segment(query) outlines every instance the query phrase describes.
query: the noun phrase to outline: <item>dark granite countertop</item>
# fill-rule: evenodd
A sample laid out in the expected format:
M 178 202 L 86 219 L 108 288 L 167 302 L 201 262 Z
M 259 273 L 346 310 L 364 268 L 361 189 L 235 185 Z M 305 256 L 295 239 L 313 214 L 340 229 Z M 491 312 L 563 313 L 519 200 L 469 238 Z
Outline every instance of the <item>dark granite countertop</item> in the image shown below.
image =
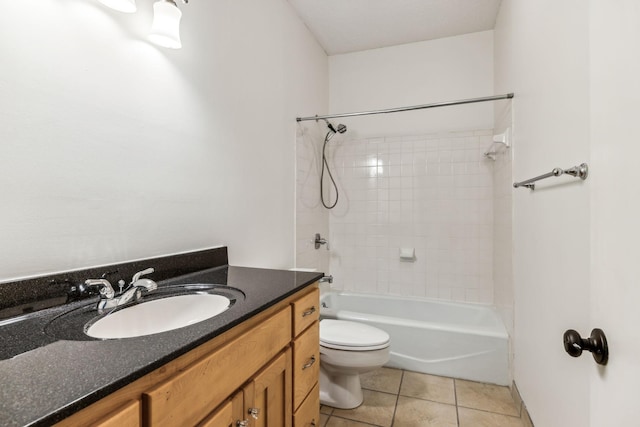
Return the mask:
M 62 339 L 59 334 L 53 333 L 48 326 L 53 319 L 73 309 L 97 302 L 97 298 L 71 303 L 0 322 L 0 340 L 5 355 L 0 362 L 0 426 L 41 426 L 54 424 L 233 327 L 318 280 L 323 274 L 318 273 L 260 269 L 243 267 L 221 266 L 160 281 L 159 290 L 171 285 L 191 283 L 217 284 L 235 288 L 244 293 L 245 299 L 218 316 L 184 328 L 143 337 L 108 340 L 98 340 L 83 336 L 77 339 Z

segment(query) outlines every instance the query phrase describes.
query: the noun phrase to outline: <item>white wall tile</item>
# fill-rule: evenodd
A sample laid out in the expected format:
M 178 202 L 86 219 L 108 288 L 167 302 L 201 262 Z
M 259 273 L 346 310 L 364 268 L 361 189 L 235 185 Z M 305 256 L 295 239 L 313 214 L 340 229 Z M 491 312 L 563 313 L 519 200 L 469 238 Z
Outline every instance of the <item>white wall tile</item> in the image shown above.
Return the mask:
M 335 162 L 345 164 L 340 178 L 341 196 L 349 201 L 341 210 L 329 213 L 330 242 L 341 257 L 331 257 L 331 272 L 345 289 L 368 292 L 430 297 L 458 301 L 491 303 L 493 296 L 492 276 L 493 268 L 493 220 L 494 206 L 493 167 L 484 158 L 478 147 L 488 145 L 493 131 L 482 130 L 477 132 L 453 132 L 405 137 L 389 137 L 344 141 L 351 148 L 348 161 L 340 158 L 346 151 L 335 150 L 334 155 Z M 399 247 L 416 247 L 416 262 L 400 262 Z M 361 171 L 373 163 L 379 163 L 389 175 L 372 177 L 372 171 Z

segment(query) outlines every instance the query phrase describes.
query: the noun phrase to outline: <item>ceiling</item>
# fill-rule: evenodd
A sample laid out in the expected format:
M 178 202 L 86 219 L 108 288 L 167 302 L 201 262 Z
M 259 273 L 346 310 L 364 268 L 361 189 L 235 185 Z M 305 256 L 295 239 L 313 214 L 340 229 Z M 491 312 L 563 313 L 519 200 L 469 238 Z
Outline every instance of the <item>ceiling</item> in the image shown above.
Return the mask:
M 493 29 L 501 0 L 288 0 L 328 54 L 333 55 L 459 35 Z

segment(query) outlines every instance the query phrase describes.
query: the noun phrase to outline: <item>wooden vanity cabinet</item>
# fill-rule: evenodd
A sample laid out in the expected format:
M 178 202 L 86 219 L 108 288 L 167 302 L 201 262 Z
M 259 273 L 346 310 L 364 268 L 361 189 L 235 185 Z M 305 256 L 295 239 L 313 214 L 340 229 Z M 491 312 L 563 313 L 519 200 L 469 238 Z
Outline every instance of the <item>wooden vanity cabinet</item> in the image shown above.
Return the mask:
M 319 421 L 318 384 L 319 352 L 318 323 L 319 311 L 317 286 L 313 285 L 299 292 L 195 349 L 60 422 L 59 427 L 84 425 L 146 427 L 198 426 L 207 427 L 239 427 L 246 420 L 246 427 L 290 427 L 313 426 Z
M 201 423 L 198 427 L 238 427 L 238 421 L 245 422 L 246 426 L 257 427 L 291 427 L 291 349 L 287 350 L 275 359 L 229 400 L 211 414 Z
M 145 419 L 149 427 L 181 427 L 187 425 L 195 425 L 203 419 L 216 407 L 239 388 L 289 344 L 291 315 L 290 309 L 286 307 L 250 330 L 168 379 L 142 394 Z

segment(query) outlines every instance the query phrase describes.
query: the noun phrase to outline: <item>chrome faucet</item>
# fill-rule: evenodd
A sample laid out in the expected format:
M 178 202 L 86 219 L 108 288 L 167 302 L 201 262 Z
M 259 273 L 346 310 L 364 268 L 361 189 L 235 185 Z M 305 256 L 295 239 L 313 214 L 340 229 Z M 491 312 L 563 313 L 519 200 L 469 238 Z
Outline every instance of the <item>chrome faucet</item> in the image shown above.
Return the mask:
M 140 299 L 143 290 L 150 292 L 157 289 L 157 282 L 146 278 L 139 278 L 143 275 L 150 274 L 156 271 L 152 268 L 148 268 L 135 274 L 129 286 L 116 298 L 112 285 L 105 279 L 89 279 L 83 284 L 87 287 L 98 287 L 101 298 L 98 303 L 97 310 L 99 314 L 103 314 L 107 310 L 123 305 L 131 301 Z
M 329 284 L 333 283 L 333 279 L 332 275 L 328 275 L 330 276 L 325 276 L 320 279 L 319 278 L 319 283 L 328 282 Z

